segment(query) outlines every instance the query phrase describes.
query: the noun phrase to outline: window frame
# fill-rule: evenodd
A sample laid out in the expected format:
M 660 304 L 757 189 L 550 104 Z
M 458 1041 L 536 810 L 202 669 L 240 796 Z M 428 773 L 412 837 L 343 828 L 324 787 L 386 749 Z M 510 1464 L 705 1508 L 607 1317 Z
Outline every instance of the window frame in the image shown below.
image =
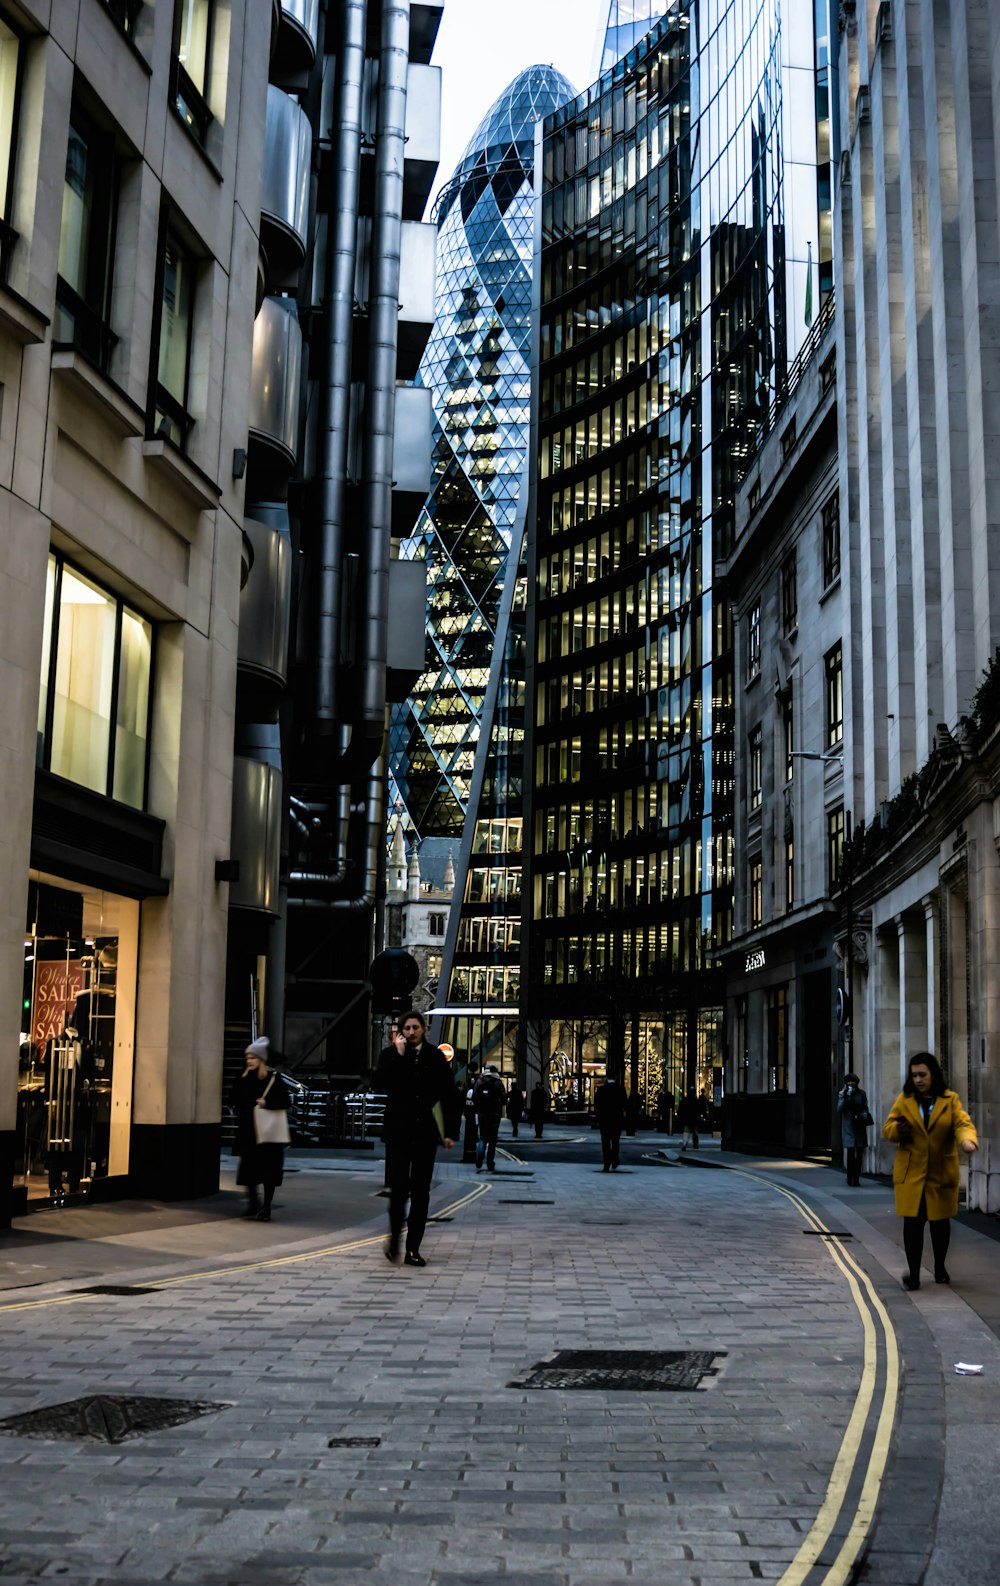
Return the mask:
M 100 0 L 112 21 L 129 40 L 134 42 L 137 20 L 142 11 L 145 0 Z
M 751 812 L 756 812 L 761 808 L 763 800 L 763 724 L 759 722 L 751 729 L 748 739 L 748 807 Z
M 763 863 L 762 856 L 758 854 L 748 860 L 748 921 L 750 930 L 760 929 L 763 924 Z
M 780 584 L 782 634 L 786 636 L 797 630 L 798 622 L 797 556 L 794 547 L 781 563 Z
M 199 89 L 179 56 L 183 10 L 187 0 L 175 0 L 170 96 L 171 106 L 180 121 L 203 148 L 215 118 L 204 92 Z M 204 74 L 207 86 L 212 71 L 216 17 L 216 0 L 205 0 L 207 14 Z
M 843 646 L 839 639 L 824 655 L 825 697 L 825 745 L 827 750 L 836 749 L 843 744 L 844 726 Z
M 822 559 L 823 585 L 824 590 L 829 589 L 841 577 L 841 555 L 839 501 L 839 491 L 835 490 L 821 508 Z
M 56 302 L 74 320 L 74 333 L 70 339 L 54 339 L 53 346 L 71 347 L 106 374 L 109 369 L 112 355 L 119 339 L 111 327 L 111 317 L 117 237 L 121 165 L 113 131 L 101 126 L 75 96 L 71 105 L 68 133 L 76 126 L 92 143 L 99 158 L 110 156 L 110 180 L 95 183 L 98 202 L 93 215 L 85 268 L 89 294 L 85 298 L 58 273 L 56 280 Z M 90 281 L 100 254 L 104 254 L 103 278 L 101 286 L 102 307 L 98 309 L 89 299 Z M 100 247 L 93 223 L 95 216 L 104 222 L 100 228 L 104 246 Z M 69 146 L 67 136 L 67 164 Z
M 25 47 L 29 36 L 9 15 L 5 7 L 0 4 L 0 19 L 17 41 L 17 54 L 10 124 L 10 150 L 6 192 L 2 194 L 3 204 L 0 213 L 0 282 L 6 286 L 11 252 L 20 238 L 10 219 L 14 199 L 20 139 L 20 117 L 22 107 Z
M 753 682 L 760 675 L 761 667 L 761 603 L 758 599 L 748 610 L 747 621 L 747 683 Z
M 170 212 L 165 208 L 162 214 L 155 281 L 155 311 L 151 338 L 147 432 L 150 439 L 162 439 L 186 456 L 189 437 L 196 421 L 189 409 L 193 337 L 198 293 L 197 286 L 199 256 L 172 224 Z M 171 244 L 190 262 L 192 278 L 191 300 L 188 321 L 185 352 L 184 400 L 180 403 L 159 379 L 167 249 Z M 179 441 L 163 429 L 164 421 L 172 422 L 180 432 Z M 157 422 L 157 411 L 164 416 Z
M 86 789 L 126 808 L 147 812 L 153 733 L 157 639 L 157 623 L 115 591 L 109 588 L 53 545 L 48 553 L 55 563 L 52 601 L 49 622 L 46 686 L 47 690 L 41 754 L 36 753 L 36 766 L 72 786 L 87 786 L 52 770 L 52 763 L 62 586 L 64 569 L 97 588 L 115 607 L 115 631 L 108 722 L 109 737 L 104 790 Z M 142 803 L 136 806 L 113 797 L 117 740 L 123 618 L 126 606 L 150 625 L 151 634 L 147 705 L 147 726 L 143 772 Z
M 827 810 L 826 817 L 828 887 L 831 892 L 840 884 L 843 868 L 843 857 L 846 838 L 846 819 L 844 806 L 841 804 Z

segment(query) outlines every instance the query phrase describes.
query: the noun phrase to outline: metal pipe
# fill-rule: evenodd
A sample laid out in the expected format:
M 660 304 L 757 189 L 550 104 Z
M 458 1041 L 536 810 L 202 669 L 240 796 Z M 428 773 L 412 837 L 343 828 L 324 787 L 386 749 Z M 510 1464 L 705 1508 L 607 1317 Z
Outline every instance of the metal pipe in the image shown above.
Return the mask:
M 393 463 L 406 110 L 409 51 L 410 0 L 383 0 L 375 155 L 375 181 L 369 287 L 369 344 L 363 453 L 361 594 L 358 639 L 359 696 L 355 713 L 356 753 L 362 753 L 370 766 L 381 754 L 385 736 L 389 566 L 391 545 Z
M 328 215 L 324 280 L 326 339 L 318 454 L 320 461 L 320 561 L 318 598 L 315 714 L 321 733 L 333 733 L 337 717 L 337 683 L 341 638 L 341 610 L 348 440 L 350 424 L 351 369 L 363 110 L 367 0 L 341 0 L 341 29 L 336 68 L 333 140 L 333 178 Z
M 371 910 L 378 896 L 385 837 L 385 813 L 387 794 L 387 763 L 384 751 L 368 775 L 364 798 L 351 808 L 352 817 L 364 814 L 366 825 L 363 864 L 356 879 L 350 880 L 346 861 L 333 875 L 310 872 L 293 872 L 289 877 L 289 891 L 297 907 L 322 909 L 335 912 L 364 913 Z M 382 740 L 387 745 L 388 727 L 388 709 L 383 710 Z M 338 848 L 342 851 L 346 840 L 346 822 L 343 837 L 338 834 Z M 350 888 L 345 896 L 345 886 Z

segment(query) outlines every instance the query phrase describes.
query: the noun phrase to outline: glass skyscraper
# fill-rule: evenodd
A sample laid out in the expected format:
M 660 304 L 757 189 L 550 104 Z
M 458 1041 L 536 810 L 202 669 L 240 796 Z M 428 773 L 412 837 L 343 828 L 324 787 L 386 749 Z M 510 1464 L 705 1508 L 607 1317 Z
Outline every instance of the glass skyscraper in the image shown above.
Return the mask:
M 678 0 L 606 0 L 607 17 L 599 42 L 598 72 L 603 73 L 628 53 L 667 11 L 678 4 Z
M 421 365 L 420 379 L 433 393 L 435 419 L 433 483 L 421 518 L 400 553 L 427 563 L 427 666 L 409 700 L 394 712 L 391 745 L 392 793 L 420 835 L 460 835 L 456 907 L 451 910 L 438 1003 L 458 1010 L 444 1028 L 461 1061 L 489 1052 L 511 1069 L 518 1007 L 520 964 L 525 585 L 524 534 L 531 366 L 535 126 L 576 90 L 552 67 L 534 65 L 518 75 L 488 112 L 438 202 L 438 297 L 435 329 Z
M 537 470 L 530 543 L 528 795 L 525 836 L 526 940 L 523 951 L 522 1006 L 532 1027 L 555 1030 L 528 1063 L 550 1074 L 568 1066 L 576 1094 L 589 1090 L 587 1067 L 619 1069 L 650 1108 L 661 1088 L 710 1090 L 721 1078 L 721 950 L 732 932 L 733 653 L 728 609 L 714 566 L 730 542 L 734 487 L 812 314 L 817 235 L 817 66 L 812 5 L 782 8 L 778 0 L 676 0 L 649 34 L 585 94 L 547 119 L 544 136 Z M 585 1026 L 604 1032 L 586 1051 Z
M 435 423 L 432 487 L 412 536 L 402 544 L 401 556 L 425 560 L 428 580 L 426 668 L 409 700 L 394 711 L 390 748 L 391 797 L 399 800 L 418 835 L 460 836 L 468 803 L 501 608 L 508 554 L 520 555 L 521 543 L 514 544 L 527 444 L 530 403 L 534 134 L 536 123 L 576 92 L 568 80 L 548 66 L 532 66 L 519 74 L 488 111 L 437 203 L 438 257 L 436 321 L 417 379 L 432 391 Z

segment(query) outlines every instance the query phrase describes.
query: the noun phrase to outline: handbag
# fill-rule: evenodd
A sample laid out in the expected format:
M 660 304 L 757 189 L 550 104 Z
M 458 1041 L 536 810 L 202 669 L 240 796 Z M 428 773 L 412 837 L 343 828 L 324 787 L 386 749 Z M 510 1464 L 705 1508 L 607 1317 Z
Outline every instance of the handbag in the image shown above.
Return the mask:
M 269 1109 L 255 1105 L 253 1115 L 255 1137 L 258 1145 L 270 1144 L 282 1146 L 290 1144 L 290 1133 L 287 1110 L 281 1109 Z M 260 1099 L 265 1100 L 275 1078 L 273 1074 Z

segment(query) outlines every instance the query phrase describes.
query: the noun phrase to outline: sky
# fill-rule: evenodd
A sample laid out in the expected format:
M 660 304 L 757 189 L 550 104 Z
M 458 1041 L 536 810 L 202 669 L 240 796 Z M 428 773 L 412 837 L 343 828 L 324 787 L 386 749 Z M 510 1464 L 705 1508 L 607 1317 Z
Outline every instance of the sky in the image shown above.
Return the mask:
M 593 76 L 599 15 L 606 17 L 608 0 L 446 0 L 432 62 L 442 68 L 442 127 L 441 156 L 437 187 L 448 181 L 469 140 L 488 108 L 519 71 L 533 64 L 551 64 L 564 73 L 579 91 L 589 86 Z

